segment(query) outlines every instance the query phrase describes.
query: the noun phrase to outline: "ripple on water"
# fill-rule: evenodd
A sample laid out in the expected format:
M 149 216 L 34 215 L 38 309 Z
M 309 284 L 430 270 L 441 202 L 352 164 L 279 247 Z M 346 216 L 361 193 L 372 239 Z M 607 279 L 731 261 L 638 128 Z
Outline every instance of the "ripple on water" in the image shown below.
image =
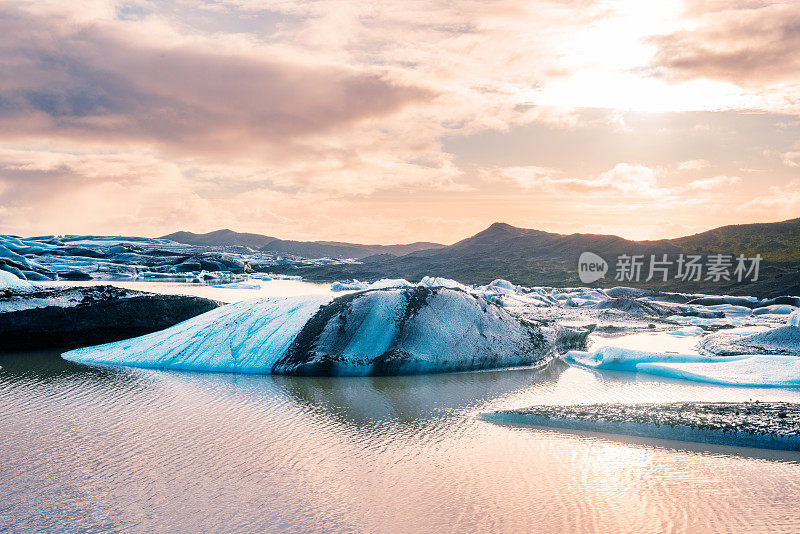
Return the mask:
M 728 388 L 619 373 L 596 373 L 555 362 L 544 370 L 515 370 L 409 377 L 331 379 L 185 373 L 137 369 L 97 369 L 64 362 L 53 352 L 2 356 L 0 375 L 0 529 L 48 531 L 75 530 L 141 531 L 250 530 L 322 531 L 397 529 L 451 532 L 489 530 L 558 532 L 588 530 L 622 531 L 705 530 L 796 531 L 800 526 L 795 510 L 800 494 L 800 465 L 796 454 L 620 438 L 499 425 L 478 419 L 482 411 L 551 403 L 753 399 L 800 401 L 798 391 Z

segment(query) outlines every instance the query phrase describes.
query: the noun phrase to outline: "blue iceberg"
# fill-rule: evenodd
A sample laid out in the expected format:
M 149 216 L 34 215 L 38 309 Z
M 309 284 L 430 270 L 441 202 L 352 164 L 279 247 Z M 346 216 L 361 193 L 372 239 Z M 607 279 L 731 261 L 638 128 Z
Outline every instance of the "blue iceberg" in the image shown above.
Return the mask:
M 159 332 L 132 339 L 67 352 L 62 357 L 76 362 L 205 371 L 326 376 L 356 376 L 410 374 L 486 369 L 535 364 L 551 357 L 557 334 L 551 330 L 545 331 L 533 323 L 510 314 L 502 308 L 459 289 L 418 287 L 396 288 L 353 293 L 331 300 L 326 296 L 257 299 L 224 306 Z M 585 341 L 587 331 L 578 336 L 574 343 Z
M 709 356 L 694 354 L 680 354 L 644 351 L 611 347 L 603 347 L 590 352 L 570 351 L 564 356 L 564 360 L 572 364 L 595 369 L 638 372 L 667 377 L 724 385 L 782 387 L 800 387 L 800 358 L 792 356 L 771 355 Z

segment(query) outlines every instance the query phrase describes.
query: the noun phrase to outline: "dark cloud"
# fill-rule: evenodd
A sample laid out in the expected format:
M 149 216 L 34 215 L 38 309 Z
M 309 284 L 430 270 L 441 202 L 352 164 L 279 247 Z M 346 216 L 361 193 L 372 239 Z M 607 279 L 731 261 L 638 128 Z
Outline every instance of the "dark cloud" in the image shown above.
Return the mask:
M 432 97 L 425 89 L 396 85 L 383 76 L 329 65 L 314 66 L 280 57 L 226 54 L 182 44 L 140 42 L 113 32 L 111 26 L 100 24 L 82 25 L 61 19 L 38 17 L 7 5 L 0 7 L 0 136 L 5 138 L 38 137 L 149 142 L 188 152 L 250 152 L 266 145 L 282 145 L 307 135 L 319 134 L 357 120 L 389 114 L 414 101 Z
M 687 8 L 687 15 L 697 24 L 695 28 L 653 38 L 659 49 L 657 54 L 655 67 L 666 70 L 668 76 L 680 79 L 707 78 L 730 82 L 745 86 L 755 86 L 777 82 L 800 82 L 800 4 L 795 2 L 781 3 L 748 1 L 730 2 L 713 1 L 709 2 L 690 2 Z

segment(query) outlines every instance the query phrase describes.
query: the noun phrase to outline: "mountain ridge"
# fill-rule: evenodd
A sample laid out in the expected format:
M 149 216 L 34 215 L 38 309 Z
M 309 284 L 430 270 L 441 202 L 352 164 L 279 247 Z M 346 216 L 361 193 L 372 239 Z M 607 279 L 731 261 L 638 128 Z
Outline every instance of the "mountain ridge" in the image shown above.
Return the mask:
M 566 286 L 581 284 L 577 274 L 578 258 L 582 252 L 593 252 L 608 260 L 610 273 L 595 285 L 610 287 L 621 283 L 614 280 L 614 258 L 623 254 L 644 256 L 668 254 L 673 261 L 681 254 L 699 254 L 706 257 L 717 254 L 743 255 L 749 259 L 759 253 L 762 258 L 760 279 L 754 283 L 731 280 L 713 286 L 705 281 L 656 280 L 634 284 L 639 287 L 676 291 L 714 292 L 771 296 L 784 293 L 800 294 L 800 218 L 779 222 L 724 226 L 688 236 L 670 239 L 635 241 L 613 235 L 593 234 L 562 234 L 514 227 L 505 223 L 495 223 L 481 231 L 452 245 L 433 250 L 419 251 L 400 256 L 375 256 L 355 265 L 309 266 L 296 271 L 308 279 L 328 281 L 355 278 L 369 281 L 387 276 L 418 280 L 427 275 L 451 278 L 467 283 L 487 283 L 500 277 L 516 284 Z
M 400 256 L 413 252 L 444 247 L 446 245 L 430 242 L 417 242 L 405 244 L 383 245 L 377 245 L 341 242 L 335 241 L 308 241 L 286 240 L 271 236 L 251 233 L 241 233 L 228 229 L 223 229 L 201 234 L 185 231 L 179 231 L 159 237 L 185 244 L 207 246 L 244 246 L 263 251 L 280 253 L 310 258 L 360 259 L 379 254 L 389 254 L 393 256 Z

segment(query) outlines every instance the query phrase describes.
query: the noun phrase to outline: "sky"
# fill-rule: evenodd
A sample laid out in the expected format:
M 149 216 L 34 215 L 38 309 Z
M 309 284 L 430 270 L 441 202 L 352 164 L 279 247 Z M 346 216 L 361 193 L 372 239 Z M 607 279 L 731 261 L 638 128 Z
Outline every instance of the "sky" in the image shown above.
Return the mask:
M 497 221 L 560 233 L 611 233 L 634 239 L 676 237 L 727 224 L 774 221 L 800 217 L 800 3 L 747 0 L 480 0 L 312 0 L 124 1 L 102 0 L 0 0 L 0 233 L 23 235 L 82 233 L 157 236 L 179 230 L 203 232 L 224 228 L 292 239 L 390 243 L 425 241 L 453 243 Z

